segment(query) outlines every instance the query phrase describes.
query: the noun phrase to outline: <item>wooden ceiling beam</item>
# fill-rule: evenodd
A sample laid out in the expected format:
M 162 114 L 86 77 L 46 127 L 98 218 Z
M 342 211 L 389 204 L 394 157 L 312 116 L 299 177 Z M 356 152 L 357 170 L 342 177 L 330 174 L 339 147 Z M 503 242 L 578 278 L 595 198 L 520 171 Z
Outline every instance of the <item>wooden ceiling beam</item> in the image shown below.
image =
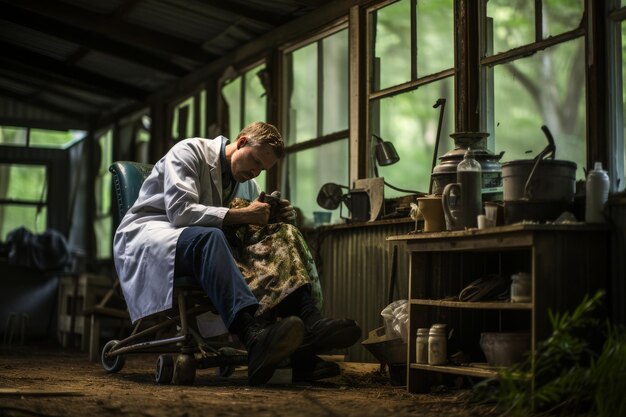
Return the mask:
M 117 93 L 122 97 L 126 97 L 138 100 L 144 100 L 149 93 L 149 91 L 141 89 L 133 85 L 117 81 L 89 71 L 75 67 L 66 65 L 62 62 L 51 58 L 46 57 L 5 42 L 0 42 L 0 50 L 4 58 L 36 68 L 43 68 L 50 72 L 61 74 L 79 81 L 86 84 L 93 84 L 104 90 L 110 90 Z
M 294 2 L 299 4 L 305 6 L 316 8 L 318 8 L 330 2 L 329 0 L 294 0 Z
M 264 11 L 257 8 L 253 8 L 246 6 L 243 2 L 234 4 L 230 2 L 221 0 L 200 0 L 202 1 L 194 0 L 203 5 L 207 5 L 213 8 L 232 14 L 237 15 L 243 18 L 254 21 L 274 27 L 280 26 L 288 22 L 290 20 L 277 14 Z
M 61 106 L 49 102 L 45 99 L 21 95 L 12 91 L 0 87 L 0 95 L 31 106 L 37 107 L 60 114 L 61 115 L 81 120 L 87 119 L 90 115 L 79 113 Z
M 53 84 L 47 83 L 38 78 L 30 77 L 21 73 L 10 73 L 4 70 L 4 68 L 0 68 L 0 79 L 4 78 L 27 86 L 35 89 L 39 89 L 43 92 L 47 92 L 55 95 L 67 100 L 72 100 L 83 106 L 95 108 L 93 110 L 100 110 L 100 107 L 89 101 L 85 98 L 79 96 L 72 92 L 68 91 Z
M 45 16 L 35 12 L 26 10 L 11 4 L 3 3 L 0 18 L 37 31 L 107 54 L 147 67 L 159 70 L 161 72 L 181 77 L 189 72 L 185 69 L 166 60 L 158 58 L 142 49 L 133 46 L 90 31 L 72 26 L 68 26 L 56 19 Z
M 58 74 L 49 72 L 44 69 L 31 66 L 18 62 L 12 60 L 6 59 L 0 55 L 0 67 L 4 70 L 13 74 L 21 74 L 47 82 L 67 86 L 93 94 L 115 99 L 119 99 L 126 96 L 110 90 L 104 90 L 92 84 L 87 84 L 75 79 L 71 78 L 64 74 Z
M 128 23 L 118 19 L 110 19 L 109 16 L 89 11 L 60 1 L 38 0 L 22 0 L 18 3 L 7 0 L 0 0 L 2 7 L 10 2 L 21 8 L 29 10 L 59 21 L 63 26 L 79 28 L 110 39 L 115 39 L 126 44 L 133 45 L 151 50 L 158 50 L 168 55 L 185 58 L 200 63 L 207 63 L 217 59 L 216 55 L 204 51 L 200 46 L 184 40 L 165 35 L 160 32 Z

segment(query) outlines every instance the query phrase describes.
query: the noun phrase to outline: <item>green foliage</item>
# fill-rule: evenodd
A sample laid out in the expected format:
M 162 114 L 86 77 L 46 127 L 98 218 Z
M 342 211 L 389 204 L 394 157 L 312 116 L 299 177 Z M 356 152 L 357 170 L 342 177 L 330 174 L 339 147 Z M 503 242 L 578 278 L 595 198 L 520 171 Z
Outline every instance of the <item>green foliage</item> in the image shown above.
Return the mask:
M 504 415 L 519 416 L 531 415 L 535 412 L 554 413 L 571 413 L 593 411 L 600 417 L 626 415 L 626 398 L 623 393 L 626 386 L 626 333 L 621 329 L 617 329 L 609 323 L 602 323 L 595 315 L 605 293 L 600 291 L 592 297 L 586 297 L 573 312 L 549 314 L 553 332 L 548 339 L 539 343 L 534 351 L 523 363 L 500 371 L 497 378 L 485 381 L 475 387 L 473 400 L 495 402 Z M 596 341 L 605 339 L 602 350 L 596 348 Z

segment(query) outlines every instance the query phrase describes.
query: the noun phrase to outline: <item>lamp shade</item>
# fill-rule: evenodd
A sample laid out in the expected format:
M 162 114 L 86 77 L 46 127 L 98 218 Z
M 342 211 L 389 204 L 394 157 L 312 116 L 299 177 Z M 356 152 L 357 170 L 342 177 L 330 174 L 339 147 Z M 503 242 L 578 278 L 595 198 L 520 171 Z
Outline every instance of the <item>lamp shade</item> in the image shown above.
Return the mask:
M 394 146 L 391 142 L 387 142 L 379 140 L 376 146 L 375 151 L 377 163 L 381 166 L 385 166 L 393 164 L 399 161 L 399 157 L 396 151 Z

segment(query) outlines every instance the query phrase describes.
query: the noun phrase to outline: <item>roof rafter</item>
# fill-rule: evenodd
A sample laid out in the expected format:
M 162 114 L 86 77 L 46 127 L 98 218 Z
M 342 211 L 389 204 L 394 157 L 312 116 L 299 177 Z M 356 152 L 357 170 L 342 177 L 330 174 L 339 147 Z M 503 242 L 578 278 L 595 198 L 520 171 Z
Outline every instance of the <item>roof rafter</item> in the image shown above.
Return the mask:
M 12 91 L 0 87 L 0 96 L 4 96 L 14 100 L 19 101 L 25 104 L 41 108 L 50 111 L 81 120 L 85 119 L 86 115 L 77 113 L 71 110 L 50 102 L 42 98 L 21 95 Z
M 288 19 L 274 13 L 270 13 L 259 9 L 246 6 L 245 3 L 238 3 L 234 4 L 230 2 L 221 0 L 195 0 L 204 5 L 208 5 L 213 8 L 237 15 L 250 20 L 258 22 L 275 27 L 280 26 L 288 22 Z
M 192 60 L 199 63 L 207 63 L 217 58 L 217 56 L 203 51 L 200 46 L 150 29 L 130 24 L 115 18 L 111 19 L 108 15 L 104 15 L 86 10 L 63 2 L 44 0 L 21 0 L 16 6 L 36 12 L 47 17 L 55 19 L 65 26 L 80 28 L 130 45 L 163 51 L 163 53 Z M 3 6 L 11 0 L 0 0 Z
M 101 106 L 96 105 L 85 98 L 79 96 L 72 92 L 60 88 L 54 84 L 48 84 L 40 79 L 36 79 L 22 73 L 10 73 L 4 70 L 4 68 L 0 68 L 0 78 L 8 79 L 35 89 L 39 89 L 44 92 L 58 96 L 64 99 L 74 101 L 83 106 L 90 107 L 96 109 L 100 109 Z
M 40 55 L 35 53 L 4 42 L 0 42 L 0 49 L 4 58 L 36 68 L 44 68 L 48 71 L 75 79 L 83 83 L 95 85 L 102 89 L 114 91 L 122 97 L 126 97 L 140 100 L 145 98 L 149 93 L 149 91 L 141 89 L 135 86 L 108 78 L 104 76 L 79 68 L 67 65 L 57 60 Z
M 67 86 L 93 94 L 111 98 L 118 99 L 126 96 L 110 90 L 99 88 L 92 84 L 88 84 L 72 78 L 64 74 L 56 74 L 49 72 L 45 69 L 34 67 L 29 65 L 4 58 L 0 54 L 0 65 L 3 70 L 7 70 L 14 74 L 18 73 L 42 80 L 43 81 Z
M 177 76 L 184 76 L 188 71 L 173 63 L 156 57 L 141 49 L 87 30 L 65 25 L 57 19 L 51 18 L 32 11 L 25 10 L 10 4 L 3 4 L 0 18 L 80 45 L 147 67 L 157 69 L 162 72 Z

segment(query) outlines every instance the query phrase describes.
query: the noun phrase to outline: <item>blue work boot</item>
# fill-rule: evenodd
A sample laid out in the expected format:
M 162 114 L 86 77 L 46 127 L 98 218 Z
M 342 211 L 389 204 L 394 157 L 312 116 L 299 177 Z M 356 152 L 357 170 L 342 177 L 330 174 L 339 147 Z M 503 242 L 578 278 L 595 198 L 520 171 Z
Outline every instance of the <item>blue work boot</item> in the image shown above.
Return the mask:
M 265 327 L 257 321 L 247 326 L 244 332 L 244 343 L 248 352 L 248 383 L 252 386 L 265 384 L 272 376 L 279 363 L 290 356 L 302 343 L 305 332 L 305 328 L 302 320 L 294 316 L 289 316 L 271 325 Z

